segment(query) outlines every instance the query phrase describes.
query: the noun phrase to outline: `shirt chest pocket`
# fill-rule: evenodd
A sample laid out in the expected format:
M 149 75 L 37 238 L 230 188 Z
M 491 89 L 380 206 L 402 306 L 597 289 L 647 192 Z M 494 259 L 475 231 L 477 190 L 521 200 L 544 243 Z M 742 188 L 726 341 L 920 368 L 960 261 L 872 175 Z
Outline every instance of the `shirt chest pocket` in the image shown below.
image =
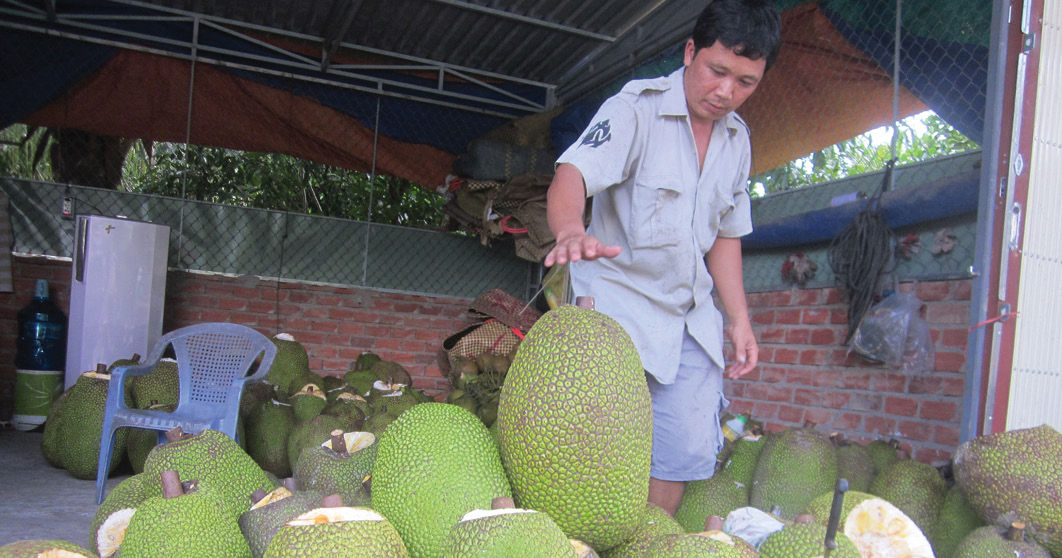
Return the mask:
M 632 196 L 630 236 L 631 248 L 645 248 L 671 246 L 678 243 L 682 234 L 689 234 L 690 221 L 689 214 L 691 210 L 682 200 L 681 191 L 677 178 L 673 177 L 641 177 L 635 182 Z

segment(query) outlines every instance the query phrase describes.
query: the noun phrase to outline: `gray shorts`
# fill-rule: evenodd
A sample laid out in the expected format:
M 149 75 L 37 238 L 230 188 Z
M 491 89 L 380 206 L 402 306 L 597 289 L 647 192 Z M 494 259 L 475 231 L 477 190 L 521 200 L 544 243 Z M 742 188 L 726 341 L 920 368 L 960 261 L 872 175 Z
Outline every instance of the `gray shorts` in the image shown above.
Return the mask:
M 670 385 L 661 384 L 650 374 L 646 374 L 652 400 L 653 426 L 651 477 L 659 480 L 672 481 L 690 481 L 708 478 L 713 475 L 718 452 L 722 447 L 724 438 L 719 423 L 719 413 L 730 404 L 723 394 L 723 370 L 712 361 L 701 347 L 686 333 L 684 337 L 680 367 L 675 381 Z

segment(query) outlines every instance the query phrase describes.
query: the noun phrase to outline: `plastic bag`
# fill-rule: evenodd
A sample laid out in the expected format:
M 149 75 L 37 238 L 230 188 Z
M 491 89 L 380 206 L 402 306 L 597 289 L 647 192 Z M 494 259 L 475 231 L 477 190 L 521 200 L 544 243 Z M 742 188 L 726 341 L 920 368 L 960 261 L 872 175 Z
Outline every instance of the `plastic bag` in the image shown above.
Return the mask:
M 932 369 L 934 354 L 929 326 L 920 314 L 923 303 L 913 293 L 895 291 L 870 309 L 857 329 L 852 342 L 852 349 L 868 360 L 879 362 L 911 372 L 922 372 Z
M 775 517 L 754 507 L 744 507 L 731 511 L 724 520 L 723 531 L 731 535 L 740 537 L 753 546 L 758 548 L 770 534 L 780 530 L 784 527 L 784 523 Z

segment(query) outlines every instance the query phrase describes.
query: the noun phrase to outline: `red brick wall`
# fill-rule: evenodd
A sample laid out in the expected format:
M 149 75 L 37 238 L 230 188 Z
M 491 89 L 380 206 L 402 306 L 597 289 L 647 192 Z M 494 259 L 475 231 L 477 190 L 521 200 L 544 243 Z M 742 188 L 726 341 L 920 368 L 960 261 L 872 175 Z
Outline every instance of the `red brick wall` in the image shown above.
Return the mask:
M 449 388 L 439 364 L 442 343 L 448 336 L 472 323 L 466 314 L 470 300 L 394 293 L 359 288 L 261 280 L 254 277 L 232 277 L 172 271 L 168 274 L 163 331 L 205 321 L 226 321 L 248 325 L 270 336 L 282 332 L 289 333 L 308 349 L 311 369 L 319 374 L 341 374 L 349 370 L 356 357 L 367 350 L 402 364 L 414 378 L 414 386 L 438 394 Z M 69 307 L 70 263 L 40 258 L 15 257 L 13 261 L 14 293 L 0 293 L 0 398 L 10 391 L 15 375 L 14 365 L 17 311 L 32 299 L 36 279 L 48 279 L 54 299 L 66 313 Z M 0 420 L 9 417 L 0 407 Z
M 925 317 L 932 330 L 935 355 L 934 371 L 910 375 L 900 369 L 869 363 L 842 345 L 847 329 L 846 306 L 838 289 L 792 290 L 749 294 L 749 307 L 760 345 L 760 366 L 741 380 L 727 380 L 726 389 L 732 412 L 747 412 L 765 423 L 770 431 L 813 421 L 822 431 L 842 433 L 848 439 L 863 441 L 895 437 L 915 459 L 927 462 L 948 458 L 958 444 L 971 284 L 970 280 L 901 284 L 901 290 L 914 292 L 926 305 Z
M 793 290 L 749 294 L 749 305 L 761 348 L 759 367 L 743 379 L 726 381 L 732 412 L 748 412 L 774 430 L 814 420 L 820 429 L 860 441 L 893 436 L 918 460 L 929 462 L 948 457 L 958 444 L 970 288 L 970 280 L 903 284 L 903 290 L 912 290 L 927 304 L 926 318 L 932 328 L 935 353 L 935 371 L 922 374 L 906 374 L 894 368 L 867 363 L 841 346 L 846 330 L 846 307 L 836 289 Z M 174 272 L 169 273 L 163 331 L 203 321 L 230 321 L 249 325 L 268 335 L 287 331 L 308 348 L 312 370 L 322 374 L 346 372 L 360 352 L 371 351 L 402 364 L 414 378 L 414 386 L 437 394 L 449 388 L 438 363 L 443 339 L 471 323 L 467 316 L 468 300 L 399 294 L 364 289 Z M 48 279 L 61 307 L 68 308 L 69 264 L 37 258 L 14 258 L 15 293 L 0 293 L 0 390 L 9 389 L 14 377 L 14 350 L 17 310 L 30 300 L 36 278 Z

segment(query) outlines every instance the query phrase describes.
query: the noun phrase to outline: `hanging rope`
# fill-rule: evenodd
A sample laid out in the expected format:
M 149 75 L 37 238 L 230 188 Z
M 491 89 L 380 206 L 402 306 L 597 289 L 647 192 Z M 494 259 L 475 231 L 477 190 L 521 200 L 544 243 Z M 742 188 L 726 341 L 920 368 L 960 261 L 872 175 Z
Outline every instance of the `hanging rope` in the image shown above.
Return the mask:
M 891 182 L 895 160 L 890 160 L 886 165 L 885 174 L 878 190 L 867 202 L 865 209 L 859 212 L 851 223 L 845 226 L 832 241 L 828 251 L 828 261 L 849 302 L 847 314 L 848 326 L 845 344 L 849 343 L 864 316 L 880 293 L 883 278 L 893 269 L 894 236 L 879 211 L 880 198 Z

